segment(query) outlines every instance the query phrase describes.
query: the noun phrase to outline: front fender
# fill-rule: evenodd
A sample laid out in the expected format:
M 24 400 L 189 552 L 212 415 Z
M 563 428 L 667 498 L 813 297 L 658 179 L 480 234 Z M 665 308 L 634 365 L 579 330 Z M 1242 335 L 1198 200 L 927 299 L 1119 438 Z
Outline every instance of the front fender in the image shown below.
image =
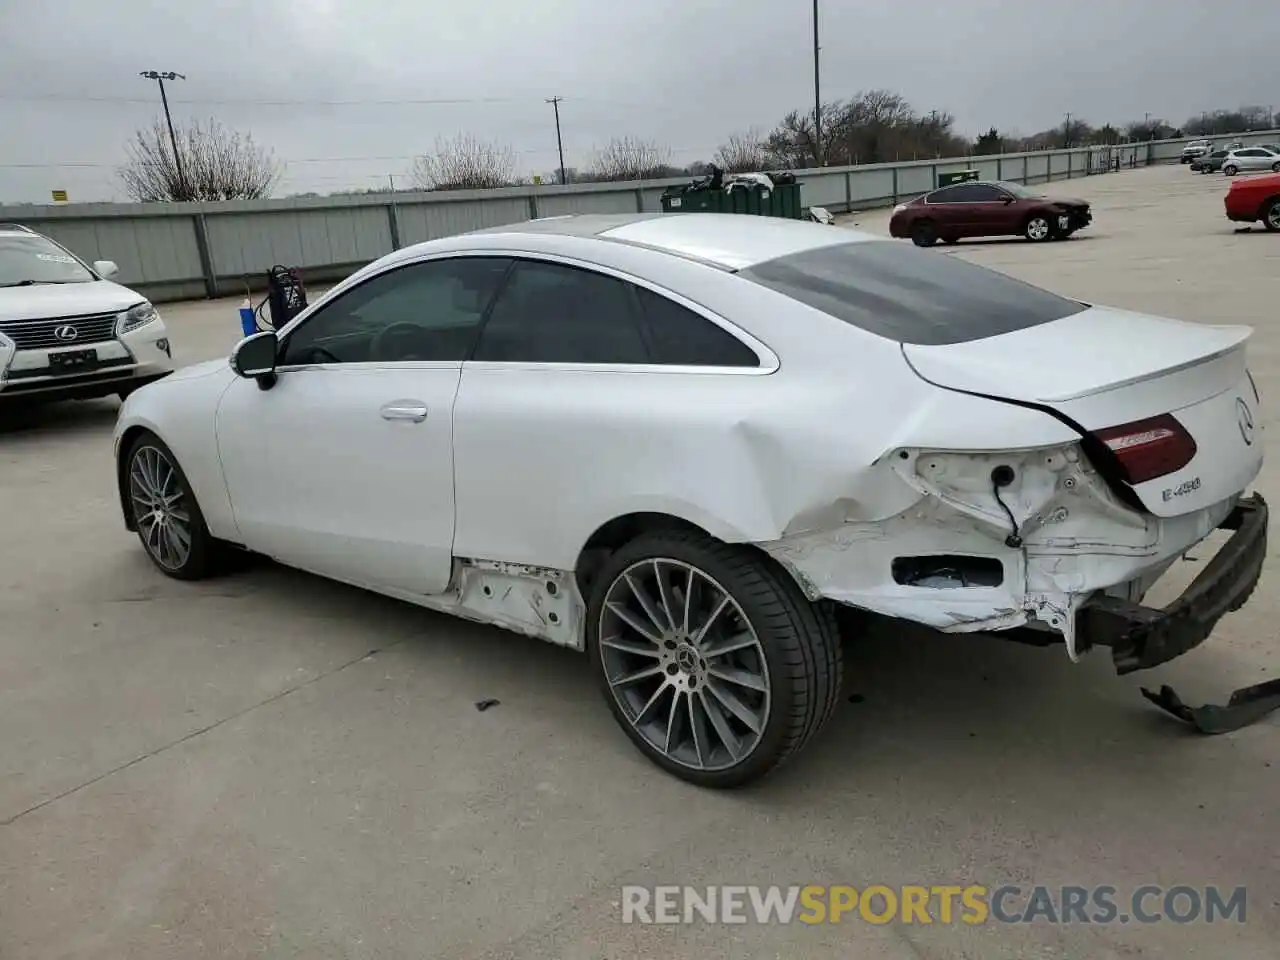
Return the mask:
M 131 394 L 122 407 L 114 433 L 116 473 L 122 511 L 130 528 L 124 459 L 137 436 L 144 432 L 154 434 L 170 449 L 188 480 L 211 534 L 217 538 L 238 542 L 240 537 L 219 460 L 215 429 L 215 415 L 219 400 L 234 375 L 228 370 L 229 377 L 218 377 L 215 370 L 203 376 L 158 381 Z

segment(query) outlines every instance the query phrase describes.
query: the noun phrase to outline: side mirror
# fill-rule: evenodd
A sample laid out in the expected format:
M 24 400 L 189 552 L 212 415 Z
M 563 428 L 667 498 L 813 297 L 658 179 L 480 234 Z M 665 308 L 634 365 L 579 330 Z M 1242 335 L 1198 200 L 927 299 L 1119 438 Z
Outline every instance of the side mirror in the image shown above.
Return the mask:
M 231 368 L 238 376 L 248 379 L 273 378 L 276 367 L 278 342 L 275 332 L 267 331 L 254 334 L 240 341 L 234 350 L 229 361 Z
M 1003 203 L 1007 205 L 1014 203 L 1014 197 L 1006 194 L 1002 199 Z
M 119 273 L 119 269 L 117 265 L 114 261 L 106 260 L 100 260 L 93 263 L 94 270 L 102 279 L 109 279 Z

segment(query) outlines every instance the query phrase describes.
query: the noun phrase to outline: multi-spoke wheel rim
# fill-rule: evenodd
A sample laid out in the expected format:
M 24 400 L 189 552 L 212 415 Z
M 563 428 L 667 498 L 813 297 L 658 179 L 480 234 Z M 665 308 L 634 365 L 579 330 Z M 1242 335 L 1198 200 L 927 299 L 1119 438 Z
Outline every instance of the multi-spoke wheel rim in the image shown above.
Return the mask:
M 1267 213 L 1267 222 L 1275 229 L 1280 230 L 1280 202 L 1272 204 Z
M 1045 238 L 1049 232 L 1049 225 L 1046 219 L 1040 218 L 1035 218 L 1030 221 L 1027 230 L 1029 236 L 1035 240 L 1040 240 Z
M 759 637 L 737 601 L 715 579 L 689 563 L 666 557 L 635 562 L 618 576 L 607 590 L 599 621 L 599 653 L 612 695 L 627 721 L 653 749 L 675 763 L 695 770 L 712 771 L 730 768 L 748 758 L 759 743 L 770 714 L 771 690 L 767 661 Z
M 136 451 L 130 466 L 129 485 L 135 520 L 148 553 L 165 569 L 179 570 L 189 559 L 192 541 L 192 523 L 185 490 L 175 467 L 164 452 L 152 446 L 143 446 Z

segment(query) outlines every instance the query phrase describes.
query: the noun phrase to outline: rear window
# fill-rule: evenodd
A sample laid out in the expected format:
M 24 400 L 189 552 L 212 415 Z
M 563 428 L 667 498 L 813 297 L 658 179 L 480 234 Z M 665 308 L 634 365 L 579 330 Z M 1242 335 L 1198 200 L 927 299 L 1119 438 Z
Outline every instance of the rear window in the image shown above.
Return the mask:
M 897 342 L 921 345 L 945 345 L 987 338 L 1054 321 L 1086 310 L 1087 306 L 944 253 L 927 251 L 895 241 L 868 241 L 814 249 L 756 264 L 738 274 L 869 332 Z

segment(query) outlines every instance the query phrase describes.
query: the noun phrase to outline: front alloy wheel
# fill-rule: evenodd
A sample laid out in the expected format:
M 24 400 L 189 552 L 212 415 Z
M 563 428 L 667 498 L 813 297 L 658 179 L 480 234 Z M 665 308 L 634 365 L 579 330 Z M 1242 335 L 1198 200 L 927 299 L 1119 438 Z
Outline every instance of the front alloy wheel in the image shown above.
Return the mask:
M 215 558 L 216 545 L 209 533 L 188 481 L 168 448 L 154 436 L 144 435 L 137 440 L 131 449 L 127 463 L 127 495 L 137 533 L 149 558 L 165 574 L 180 579 L 198 579 L 210 572 Z
M 1271 200 L 1263 212 L 1261 218 L 1264 226 L 1268 231 L 1275 232 L 1280 231 L 1280 198 L 1276 198 Z
M 1035 242 L 1047 241 L 1052 235 L 1053 231 L 1049 218 L 1044 215 L 1037 214 L 1029 219 L 1025 228 L 1025 235 L 1028 240 Z
M 794 754 L 825 721 L 838 698 L 841 672 L 838 634 L 829 611 L 811 604 L 766 559 L 695 534 L 669 532 L 644 535 L 614 555 L 599 580 L 589 608 L 588 640 L 595 666 L 615 718 L 646 757 L 680 778 L 705 786 L 735 786 L 760 777 Z

